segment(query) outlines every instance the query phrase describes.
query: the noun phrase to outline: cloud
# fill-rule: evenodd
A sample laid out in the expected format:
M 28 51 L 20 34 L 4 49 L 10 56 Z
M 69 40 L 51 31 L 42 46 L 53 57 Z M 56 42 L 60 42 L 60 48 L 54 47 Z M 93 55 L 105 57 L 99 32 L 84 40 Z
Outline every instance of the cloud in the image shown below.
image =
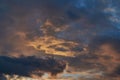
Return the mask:
M 108 74 L 110 74 L 114 76 L 115 75 L 119 76 L 119 66 L 120 62 L 119 57 L 120 59 L 119 55 L 120 56 L 119 52 L 120 53 L 119 49 L 120 41 L 119 32 L 114 32 L 113 34 L 112 32 L 110 36 L 109 33 L 104 33 L 104 36 L 103 34 L 95 37 L 91 42 L 89 46 L 90 51 L 91 55 L 95 55 L 97 57 L 97 61 L 96 62 L 102 65 L 105 70 L 104 71 Z
M 48 54 L 46 55 L 59 55 L 59 57 L 63 56 L 67 56 L 66 58 L 67 58 L 70 64 L 79 67 L 82 65 L 82 67 L 88 65 L 89 63 L 84 63 L 82 62 L 92 61 L 93 58 L 97 59 L 101 56 L 103 58 L 108 61 L 104 62 L 104 60 L 100 58 L 101 63 L 106 66 L 111 65 L 107 63 L 112 55 L 111 62 L 112 63 L 117 63 L 112 67 L 117 67 L 117 65 L 116 65 L 119 61 L 120 60 L 115 60 L 119 54 L 116 53 L 120 53 L 119 46 L 120 42 L 118 36 L 113 36 L 114 32 L 119 32 L 119 5 L 120 1 L 106 0 L 90 0 L 92 1 L 86 0 L 33 0 L 0 0 L 0 55 L 13 56 L 15 56 L 19 57 L 20 55 L 29 56 L 33 55 L 38 56 L 40 56 L 46 53 Z M 88 52 L 87 49 L 89 47 L 91 53 L 95 53 L 95 55 L 91 54 L 85 54 Z M 107 56 L 99 55 L 104 52 L 105 55 L 109 55 L 110 52 L 110 56 Z M 75 55 L 73 59 L 69 57 L 68 56 L 72 56 Z M 18 64 L 16 62 L 16 65 L 20 65 L 20 67 L 22 63 Z M 29 67 L 25 66 L 28 70 L 29 72 Z M 14 65 L 13 63 L 9 63 L 9 64 Z M 102 36 L 100 35 L 99 37 L 99 34 L 103 34 Z M 35 67 L 30 67 L 31 68 L 33 69 Z M 94 64 L 90 63 L 90 65 Z M 81 54 L 83 55 L 78 55 Z
M 12 53 L 16 53 L 20 55 L 22 54 L 23 55 L 25 53 L 20 51 L 26 51 L 26 52 L 31 50 L 31 55 L 34 55 L 36 52 L 37 51 L 27 46 L 25 46 L 29 40 L 34 41 L 35 41 L 36 37 L 39 39 L 40 37 L 44 37 L 45 35 L 54 37 L 58 39 L 62 39 L 66 41 L 68 40 L 76 43 L 81 44 L 80 47 L 89 42 L 89 39 L 93 36 L 99 33 L 101 33 L 101 31 L 111 30 L 115 30 L 116 28 L 111 24 L 109 19 L 110 15 L 105 13 L 104 10 L 105 8 L 109 6 L 105 3 L 107 3 L 107 1 L 96 1 L 92 0 L 90 3 L 88 0 L 82 1 L 84 0 L 60 0 L 62 1 L 56 0 L 31 0 L 27 1 L 21 0 L 15 1 L 17 0 L 8 1 L 10 0 L 0 0 L 1 1 L 0 12 L 1 10 L 0 17 L 1 15 L 0 22 L 0 35 L 1 39 L 0 41 L 1 47 L 0 45 L 1 49 L 0 51 L 2 55 L 6 54 L 7 56 L 10 51 L 12 56 Z M 16 51 L 15 49 L 14 51 L 15 47 L 19 48 Z M 21 49 L 21 47 L 23 47 L 26 49 Z M 19 39 L 15 36 L 19 36 Z M 6 52 L 5 49 L 8 48 L 8 49 Z M 17 42 L 21 42 L 20 44 Z M 49 22 L 49 26 L 48 24 Z M 102 26 L 102 30 L 101 28 Z M 9 47 L 10 45 L 10 49 Z
M 120 39 L 120 36 L 119 38 L 120 33 L 116 31 L 117 32 L 105 32 L 101 34 L 96 36 L 92 39 L 90 44 L 88 45 L 92 48 L 89 50 L 95 50 L 101 46 L 103 45 L 107 45 L 107 44 L 112 46 L 112 49 L 116 51 L 118 54 L 119 52 L 119 48 L 118 50 L 120 42 L 119 43 Z M 93 48 L 95 49 L 92 49 Z
M 7 74 L 12 75 L 16 74 L 14 75 L 27 76 L 33 76 L 31 75 L 41 76 L 46 72 L 51 73 L 51 75 L 57 75 L 59 73 L 63 72 L 66 67 L 66 63 L 64 61 L 60 61 L 52 58 L 43 58 L 45 59 L 41 58 L 37 58 L 33 56 L 25 57 L 21 57 L 17 58 L 13 57 L 0 56 L 0 62 L 1 66 L 0 70 L 0 74 Z

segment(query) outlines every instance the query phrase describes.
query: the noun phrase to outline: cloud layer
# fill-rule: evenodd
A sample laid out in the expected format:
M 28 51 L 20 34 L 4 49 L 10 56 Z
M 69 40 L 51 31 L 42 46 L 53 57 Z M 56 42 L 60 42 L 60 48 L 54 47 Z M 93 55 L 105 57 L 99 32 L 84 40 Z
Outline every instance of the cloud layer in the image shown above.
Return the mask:
M 41 76 L 45 74 L 43 73 L 50 73 L 53 77 L 53 75 L 57 75 L 59 73 L 63 72 L 66 67 L 66 62 L 64 61 L 57 60 L 49 57 L 47 58 L 37 58 L 33 56 L 25 57 L 16 58 L 1 56 L 0 59 L 1 68 L 0 69 L 0 74 L 5 74 L 14 75 L 27 76 L 31 76 L 31 77 L 35 75 L 36 76 Z
M 45 55 L 53 55 L 59 58 L 67 60 L 70 66 L 77 68 L 84 67 L 85 69 L 98 68 L 98 66 L 95 67 L 96 64 L 102 66 L 101 70 L 105 68 L 106 74 L 110 74 L 114 73 L 119 75 L 119 63 L 120 65 L 119 57 L 120 49 L 119 51 L 120 39 L 119 35 L 120 27 L 120 13 L 119 15 L 120 9 L 119 11 L 120 5 L 119 7 L 120 1 L 118 0 L 84 0 L 51 0 L 0 0 L 0 52 L 1 58 L 0 56 L 1 63 L 4 67 L 8 68 L 8 72 L 12 73 L 18 73 L 22 70 L 18 68 L 18 72 L 13 71 L 13 72 L 12 71 L 15 66 L 19 68 L 21 67 L 22 65 L 24 70 L 25 68 L 25 72 L 20 72 L 20 75 L 22 74 L 26 74 L 27 75 L 29 71 L 36 69 L 36 64 L 29 64 L 30 66 L 31 67 L 24 65 L 22 62 L 18 63 L 14 62 L 9 62 L 9 60 L 13 61 L 16 60 L 18 61 L 25 60 L 26 64 L 30 62 L 28 61 L 31 61 L 29 57 L 26 56 L 37 56 L 39 57 Z M 3 56 L 3 55 L 8 56 L 13 56 L 18 58 L 1 57 Z M 27 57 L 20 58 L 21 54 Z M 33 58 L 34 61 L 35 59 L 35 63 L 37 62 L 36 58 Z M 10 63 L 11 67 L 7 67 L 5 66 L 9 66 Z M 86 66 L 90 65 L 90 67 L 89 68 Z M 112 67 L 108 66 L 112 65 Z

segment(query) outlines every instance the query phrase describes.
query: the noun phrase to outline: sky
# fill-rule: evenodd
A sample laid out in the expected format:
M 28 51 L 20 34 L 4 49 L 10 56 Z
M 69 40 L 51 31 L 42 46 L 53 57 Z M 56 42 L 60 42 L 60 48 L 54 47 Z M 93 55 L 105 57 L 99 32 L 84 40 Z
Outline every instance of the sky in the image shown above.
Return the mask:
M 119 50 L 120 44 L 120 12 L 119 8 L 120 0 L 0 0 L 0 63 L 2 68 L 0 68 L 0 74 L 3 75 L 3 74 L 23 76 L 27 77 L 34 78 L 31 74 L 38 78 L 38 73 L 40 78 L 45 76 L 46 80 L 48 79 L 45 75 L 53 74 L 54 70 L 59 72 L 54 74 L 56 75 L 51 75 L 53 79 L 57 80 L 57 78 L 65 78 L 71 76 L 70 80 L 78 80 L 83 78 L 86 80 L 99 80 L 103 79 L 108 80 L 113 79 L 119 80 L 120 70 L 120 48 Z M 52 60 L 50 63 L 49 59 Z M 76 79 L 76 75 L 78 75 Z M 45 64 L 42 63 L 45 62 Z

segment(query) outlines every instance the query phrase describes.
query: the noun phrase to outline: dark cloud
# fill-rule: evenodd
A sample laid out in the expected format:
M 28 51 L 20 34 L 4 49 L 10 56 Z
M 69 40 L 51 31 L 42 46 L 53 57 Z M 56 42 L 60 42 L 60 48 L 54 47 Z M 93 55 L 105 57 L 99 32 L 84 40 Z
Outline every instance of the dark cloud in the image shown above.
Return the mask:
M 59 73 L 64 72 L 62 71 L 66 68 L 66 64 L 65 61 L 61 61 L 48 57 L 50 58 L 43 58 L 45 59 L 41 58 L 37 58 L 33 56 L 29 57 L 23 57 L 17 58 L 2 56 L 0 56 L 0 65 L 1 63 L 0 68 L 1 66 L 0 71 L 1 74 L 5 74 L 14 75 L 14 74 L 22 76 L 27 76 L 36 75 L 41 76 L 46 72 L 50 72 L 52 76 L 53 75 L 57 75 Z

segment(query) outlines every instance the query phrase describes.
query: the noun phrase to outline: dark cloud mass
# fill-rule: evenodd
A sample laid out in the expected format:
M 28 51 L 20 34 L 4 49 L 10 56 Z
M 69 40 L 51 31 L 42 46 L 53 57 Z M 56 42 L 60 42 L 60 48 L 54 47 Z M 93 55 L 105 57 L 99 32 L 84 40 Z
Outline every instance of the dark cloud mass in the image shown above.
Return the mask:
M 2 56 L 0 58 L 1 69 L 0 67 L 0 74 L 8 74 L 12 75 L 14 74 L 24 76 L 30 76 L 35 74 L 39 76 L 41 76 L 46 72 L 50 72 L 52 76 L 53 75 L 57 75 L 59 73 L 63 72 L 66 67 L 66 65 L 65 61 L 60 61 L 55 59 L 51 57 L 41 58 L 37 58 L 33 56 L 25 57 L 16 58 L 12 57 L 14 58 L 10 57 Z
M 115 79 L 120 73 L 120 48 L 119 50 L 120 44 L 120 9 L 119 11 L 120 5 L 120 0 L 0 0 L 0 73 L 11 74 L 16 74 L 26 76 L 33 72 L 35 74 L 36 71 L 42 70 L 46 72 L 51 72 L 53 76 L 58 72 L 62 72 L 66 66 L 65 64 L 55 60 L 51 61 L 51 59 L 41 59 L 41 57 L 46 56 L 52 55 L 61 60 L 66 60 L 69 66 L 72 67 L 72 70 L 84 70 L 97 69 L 104 72 L 104 76 L 109 79 L 111 74 Z M 40 72 L 40 76 L 44 73 Z M 34 57 L 28 57 L 30 56 L 36 56 Z

